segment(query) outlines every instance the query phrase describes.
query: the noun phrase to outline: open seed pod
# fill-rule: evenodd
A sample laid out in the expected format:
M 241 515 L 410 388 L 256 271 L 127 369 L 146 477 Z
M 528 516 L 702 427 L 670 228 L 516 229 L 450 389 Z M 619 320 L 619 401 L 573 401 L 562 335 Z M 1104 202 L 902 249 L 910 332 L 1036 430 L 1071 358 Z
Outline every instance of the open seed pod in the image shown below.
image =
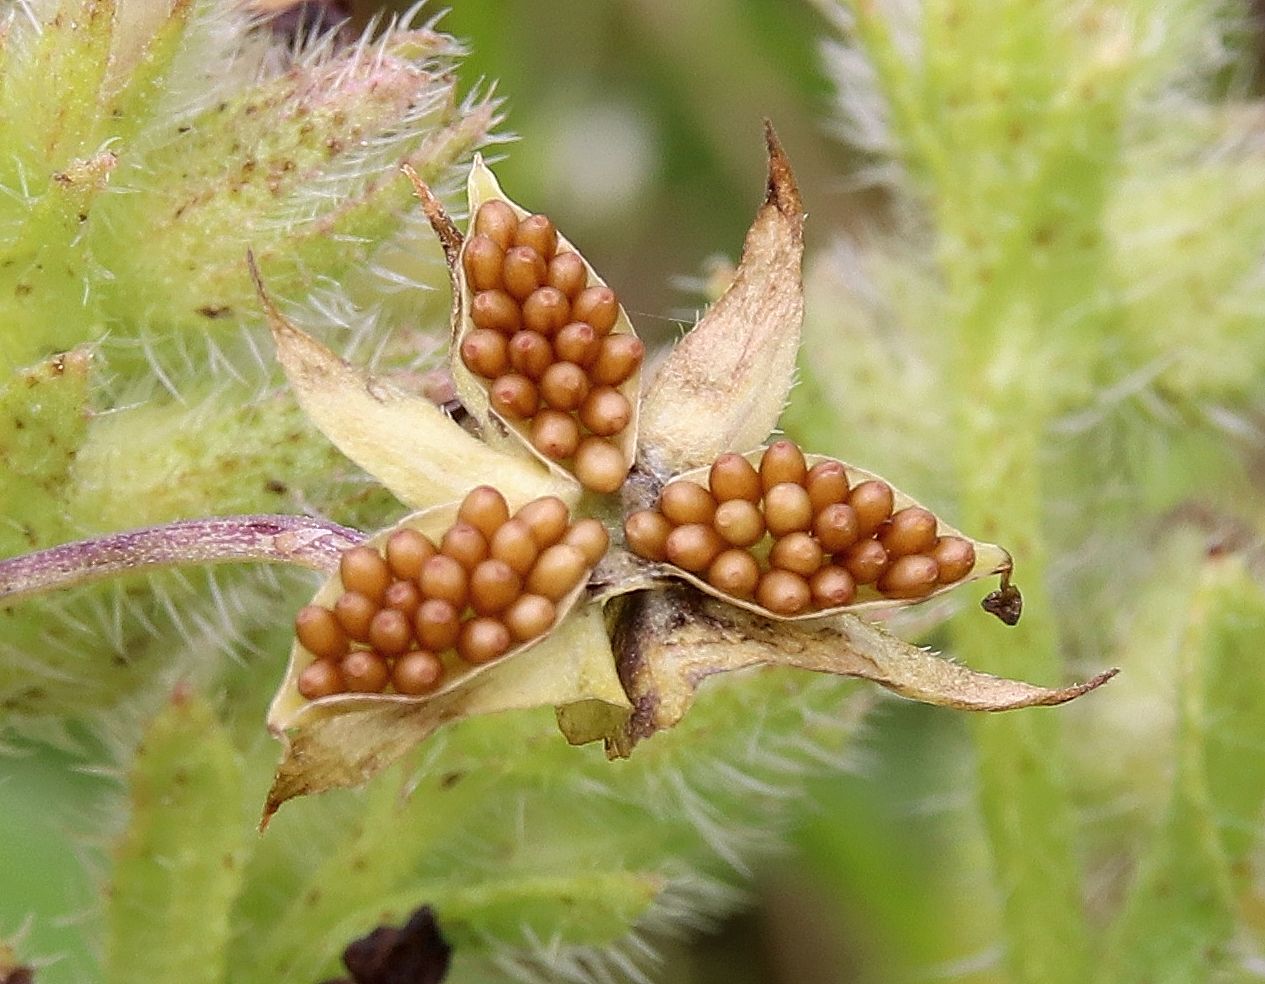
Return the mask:
M 625 532 L 629 550 L 709 594 L 760 615 L 781 620 L 813 619 L 845 612 L 875 611 L 909 605 L 944 593 L 964 583 L 997 574 L 1006 585 L 1013 563 L 1003 548 L 972 539 L 875 474 L 825 456 L 804 454 L 789 440 L 746 453 L 721 455 L 713 465 L 684 472 L 665 484 L 654 509 L 628 516 Z

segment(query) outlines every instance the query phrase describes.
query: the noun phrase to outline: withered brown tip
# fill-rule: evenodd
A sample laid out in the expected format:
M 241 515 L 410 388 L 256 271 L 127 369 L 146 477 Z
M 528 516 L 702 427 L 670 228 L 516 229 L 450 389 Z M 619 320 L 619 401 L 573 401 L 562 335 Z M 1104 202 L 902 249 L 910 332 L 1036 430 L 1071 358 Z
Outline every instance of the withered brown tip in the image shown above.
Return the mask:
M 791 166 L 771 121 L 767 117 L 764 121 L 765 136 L 768 158 L 768 175 L 765 202 L 774 206 L 783 214 L 796 219 L 801 219 L 803 215 L 803 207 L 797 183 Z
M 440 241 L 449 264 L 455 264 L 464 240 L 462 234 L 454 224 L 441 203 L 411 165 L 406 163 L 401 166 L 401 170 L 413 185 L 414 191 L 421 203 L 423 211 Z
M 1022 596 L 1017 586 L 1010 583 L 1008 579 L 1003 578 L 1003 583 L 998 589 L 988 594 L 981 602 L 981 608 L 994 616 L 1010 627 L 1017 624 L 1021 616 L 1023 607 Z

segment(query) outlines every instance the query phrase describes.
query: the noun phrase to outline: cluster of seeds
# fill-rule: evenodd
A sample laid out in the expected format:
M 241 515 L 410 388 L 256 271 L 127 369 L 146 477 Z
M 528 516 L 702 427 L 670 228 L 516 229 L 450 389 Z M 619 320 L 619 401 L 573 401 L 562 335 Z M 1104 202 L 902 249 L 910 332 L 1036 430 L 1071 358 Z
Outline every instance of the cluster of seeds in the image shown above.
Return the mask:
M 589 272 L 577 253 L 559 249 L 556 228 L 545 215 L 532 215 L 520 221 L 510 205 L 495 199 L 480 206 L 463 253 L 463 268 L 473 296 L 470 314 L 475 327 L 460 343 L 461 358 L 472 372 L 490 382 L 490 404 L 502 417 L 521 425 L 540 454 L 569 466 L 583 485 L 600 493 L 618 490 L 627 473 L 624 454 L 613 440 L 631 423 L 633 409 L 628 397 L 618 389 L 639 369 L 645 346 L 632 334 L 612 332 L 620 309 L 614 292 L 605 286 L 587 286 Z
M 295 621 L 297 639 L 316 659 L 299 676 L 298 691 L 310 700 L 341 692 L 393 692 L 419 696 L 438 689 L 446 676 L 489 661 L 546 633 L 555 624 L 558 603 L 572 592 L 607 550 L 608 533 L 599 521 L 587 518 L 571 524 L 568 506 L 555 496 L 536 499 L 510 517 L 505 499 L 491 486 L 475 488 L 460 505 L 456 522 L 444 533 L 438 545 L 418 530 L 400 528 L 386 540 L 384 553 L 366 545 L 349 549 L 341 556 L 340 571 L 343 592 L 331 607 L 310 604 L 299 611 Z
M 848 605 L 859 598 L 919 599 L 940 586 L 962 580 L 976 563 L 973 543 L 959 536 L 939 536 L 936 516 L 915 505 L 894 511 L 894 490 L 882 480 L 865 480 L 851 487 L 843 464 L 827 460 L 809 468 L 799 447 L 787 440 L 770 445 L 756 468 L 739 454 L 722 454 L 710 468 L 709 487 L 681 478 L 663 487 L 657 509 L 639 511 L 626 518 L 625 531 L 629 548 L 646 559 L 665 561 L 693 573 L 727 595 L 754 600 L 769 612 L 785 616 Z

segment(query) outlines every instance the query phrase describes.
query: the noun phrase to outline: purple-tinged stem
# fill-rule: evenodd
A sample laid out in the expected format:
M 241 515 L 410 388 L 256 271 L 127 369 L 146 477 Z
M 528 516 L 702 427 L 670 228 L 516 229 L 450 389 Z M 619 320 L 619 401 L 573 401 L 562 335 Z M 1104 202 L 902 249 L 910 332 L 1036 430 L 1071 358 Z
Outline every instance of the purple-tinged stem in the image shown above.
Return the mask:
M 292 564 L 330 574 L 336 571 L 341 553 L 366 539 L 359 531 L 308 517 L 287 515 L 247 515 L 188 520 L 100 536 L 0 561 L 0 607 L 37 594 L 71 587 L 114 576 L 177 566 L 229 563 L 260 562 Z

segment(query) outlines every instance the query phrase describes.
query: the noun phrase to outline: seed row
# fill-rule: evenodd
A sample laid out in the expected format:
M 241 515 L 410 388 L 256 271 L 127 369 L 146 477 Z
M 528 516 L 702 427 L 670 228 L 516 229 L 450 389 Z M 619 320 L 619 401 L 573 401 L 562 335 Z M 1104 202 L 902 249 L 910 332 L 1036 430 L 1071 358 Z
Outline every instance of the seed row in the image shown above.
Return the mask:
M 595 518 L 571 522 L 567 505 L 554 496 L 527 503 L 511 518 L 504 496 L 489 486 L 480 486 L 467 494 L 454 521 L 437 544 L 416 529 L 403 528 L 390 535 L 382 552 L 368 545 L 345 550 L 340 561 L 342 592 L 330 608 L 313 604 L 300 609 L 295 621 L 297 641 L 317 659 L 301 672 L 297 689 L 308 700 L 345 692 L 384 692 L 421 695 L 435 691 L 447 676 L 469 666 L 486 663 L 546 633 L 556 622 L 558 604 L 578 585 L 607 550 L 608 531 Z
M 880 480 L 868 480 L 851 487 L 843 464 L 826 460 L 809 468 L 800 448 L 786 439 L 768 447 L 757 468 L 739 454 L 722 454 L 711 467 L 707 487 L 687 479 L 678 479 L 664 486 L 656 508 L 630 514 L 624 525 L 629 549 L 647 559 L 667 562 L 695 574 L 725 594 L 753 600 L 775 614 L 788 616 L 849 605 L 861 594 L 894 599 L 919 599 L 939 586 L 960 581 L 976 563 L 973 543 L 959 536 L 938 534 L 938 519 L 925 508 L 910 506 L 896 510 L 891 486 Z
M 479 208 L 461 260 L 473 297 L 470 314 L 475 327 L 460 343 L 461 358 L 470 371 L 489 382 L 489 400 L 501 416 L 526 428 L 533 447 L 551 460 L 568 464 L 583 485 L 598 492 L 615 492 L 627 474 L 624 455 L 613 440 L 629 426 L 634 408 L 619 388 L 635 374 L 644 356 L 644 345 L 632 334 L 612 333 L 620 311 L 615 293 L 607 286 L 587 286 L 588 271 L 580 257 L 570 250 L 558 251 L 558 236 L 552 221 L 537 213 L 521 220 L 504 201 L 490 200 Z

